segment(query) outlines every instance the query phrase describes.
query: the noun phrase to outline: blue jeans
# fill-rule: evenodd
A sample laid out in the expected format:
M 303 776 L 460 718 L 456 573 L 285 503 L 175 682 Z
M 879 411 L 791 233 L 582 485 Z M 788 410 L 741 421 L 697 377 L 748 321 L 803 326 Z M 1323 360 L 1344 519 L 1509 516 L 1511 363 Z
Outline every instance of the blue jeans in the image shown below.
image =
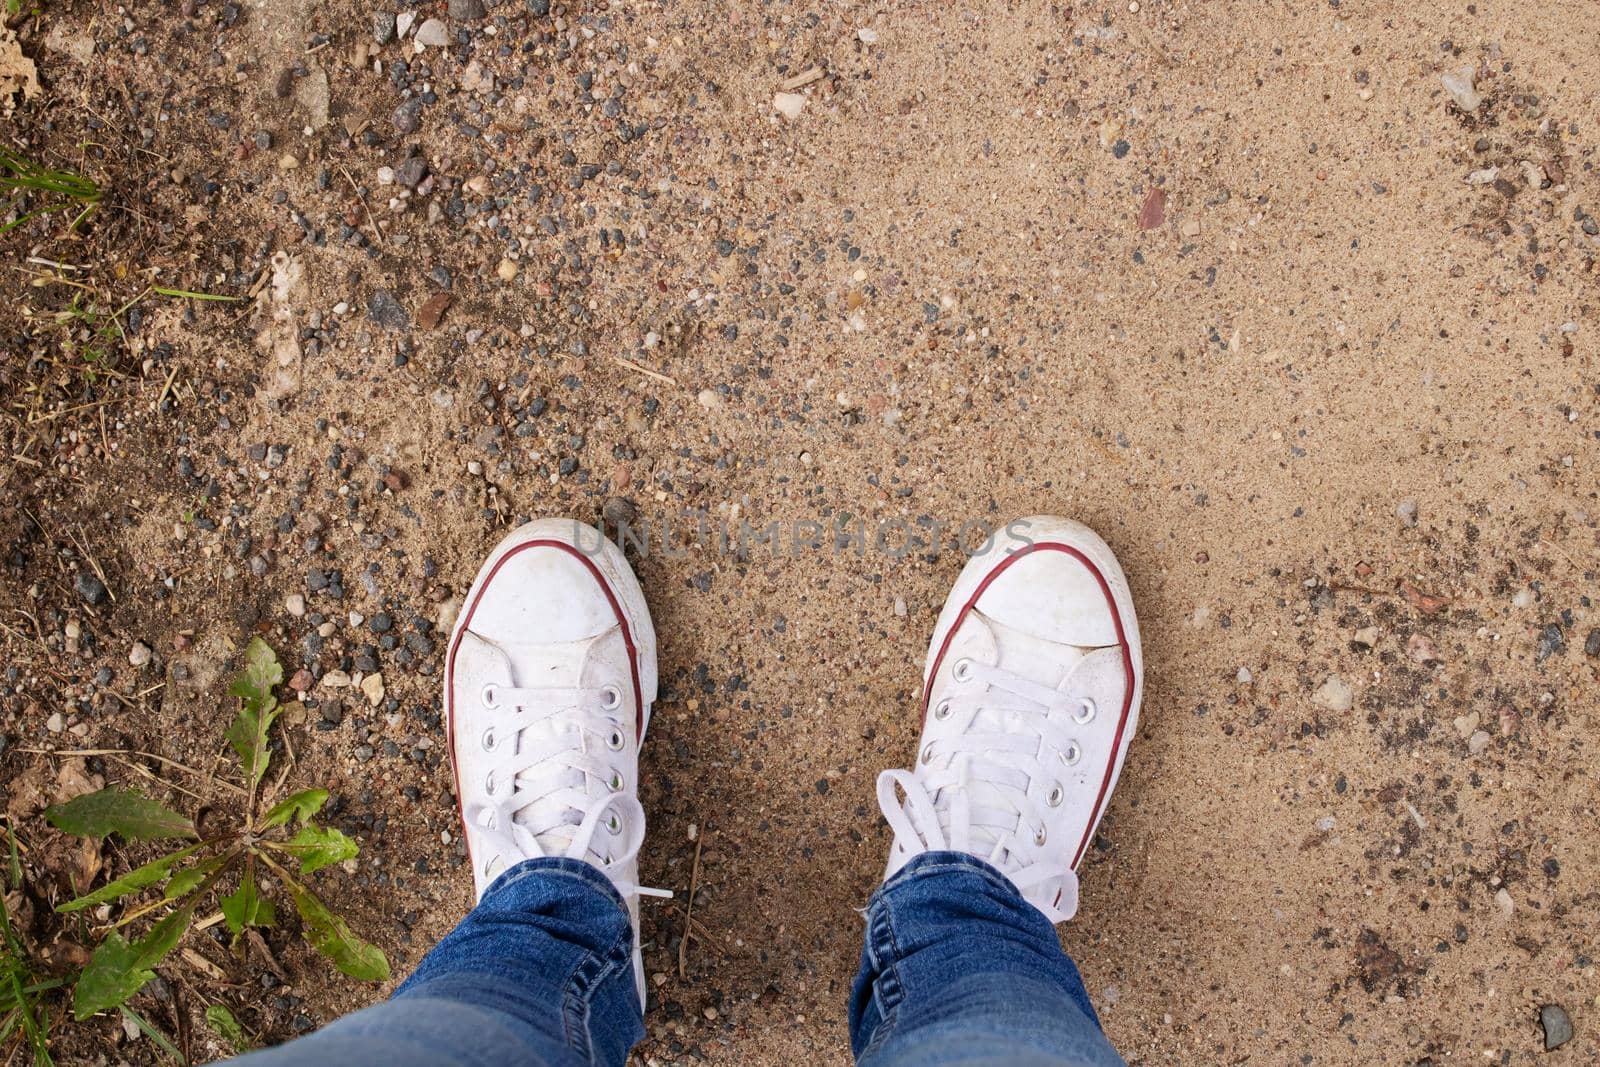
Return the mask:
M 306 1037 L 234 1061 L 241 1067 L 554 1067 L 621 1066 L 645 1032 L 631 963 L 632 933 L 625 906 L 604 875 L 581 860 L 546 858 L 523 862 L 498 878 L 475 909 L 435 947 L 389 1001 L 349 1015 Z M 1061 949 L 1053 926 L 992 867 L 964 853 L 932 852 L 917 857 L 876 891 L 868 905 L 865 947 L 848 1008 L 851 1044 L 859 1063 L 871 1067 L 944 1067 L 991 1064 L 1025 1067 L 1112 1067 L 1123 1063 L 1103 1035 L 1075 966 Z

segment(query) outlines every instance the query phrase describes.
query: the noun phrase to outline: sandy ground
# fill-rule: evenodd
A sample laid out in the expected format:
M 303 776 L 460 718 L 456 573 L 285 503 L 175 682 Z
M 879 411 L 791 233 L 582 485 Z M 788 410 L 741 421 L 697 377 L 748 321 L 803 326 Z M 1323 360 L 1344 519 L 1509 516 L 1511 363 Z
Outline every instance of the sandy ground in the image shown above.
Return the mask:
M 714 534 L 633 553 L 661 635 L 663 692 L 646 750 L 644 881 L 681 892 L 645 910 L 651 1002 L 640 1063 L 847 1063 L 843 1003 L 887 841 L 872 795 L 876 773 L 913 755 L 920 662 L 959 558 L 954 529 L 1044 511 L 1087 521 L 1120 553 L 1142 620 L 1148 685 L 1138 739 L 1083 875 L 1083 910 L 1062 932 L 1118 1049 L 1142 1064 L 1586 1064 L 1600 1059 L 1600 847 L 1596 836 L 1600 409 L 1593 308 L 1600 297 L 1600 46 L 1588 2 L 827 5 L 592 3 L 421 11 L 406 40 L 377 45 L 367 7 L 265 1 L 117 14 L 79 2 L 47 9 L 18 30 L 46 85 L 5 136 L 63 153 L 91 135 L 113 146 L 83 165 L 122 190 L 96 241 L 136 240 L 156 283 L 259 296 L 246 308 L 151 303 L 109 377 L 86 383 L 49 315 L 69 293 L 37 285 L 4 314 L 11 465 L 6 474 L 6 778 L 53 781 L 60 764 L 27 748 L 139 748 L 209 768 L 222 752 L 219 680 L 251 631 L 272 640 L 308 689 L 308 721 L 289 730 L 306 783 L 331 782 L 365 854 L 328 889 L 404 973 L 469 903 L 437 721 L 439 649 L 431 639 L 491 546 L 522 518 L 556 513 L 684 528 L 687 508 L 731 529 L 779 523 L 781 544 L 725 552 Z M 385 993 L 340 982 L 282 930 L 270 939 L 293 982 L 264 991 L 258 964 L 206 946 L 228 983 L 175 962 L 164 1020 L 221 998 L 274 1041 Z M 74 1062 L 154 1058 L 108 1020 L 73 1030 Z M 44 220 L 5 238 L 6 258 L 80 256 Z M 865 551 L 793 548 L 801 522 L 866 529 Z M 319 683 L 326 672 L 379 670 L 386 704 Z M 693 939 L 679 962 L 694 826 L 702 839 Z M 1546 1053 L 1542 1006 L 1560 1005 L 1577 1036 Z M 1482 102 L 1463 111 L 1440 80 L 1466 67 Z M 92 605 L 73 584 L 93 559 L 114 598 Z M 449 44 L 417 54 L 411 41 L 428 16 L 446 20 Z M 872 543 L 891 520 L 921 532 L 913 552 Z M 221 1049 L 198 1022 L 189 1040 L 200 1059 Z M 51 831 L 13 804 L 42 853 Z M 791 78 L 798 115 L 773 110 Z M 40 869 L 39 903 L 63 892 Z

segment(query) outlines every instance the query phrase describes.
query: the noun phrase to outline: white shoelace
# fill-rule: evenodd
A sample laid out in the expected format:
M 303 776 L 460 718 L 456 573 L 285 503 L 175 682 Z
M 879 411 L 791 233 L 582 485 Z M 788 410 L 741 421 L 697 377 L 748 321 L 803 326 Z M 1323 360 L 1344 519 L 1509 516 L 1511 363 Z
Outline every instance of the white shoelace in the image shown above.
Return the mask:
M 498 861 L 505 866 L 527 858 L 558 856 L 586 860 L 605 871 L 621 894 L 670 897 L 672 892 L 639 886 L 618 878 L 615 872 L 635 858 L 643 840 L 645 821 L 642 806 L 605 754 L 623 750 L 627 726 L 618 717 L 624 704 L 618 689 L 524 688 L 489 684 L 479 694 L 485 708 L 498 714 L 478 739 L 467 739 L 497 754 L 482 788 L 491 801 L 467 806 L 464 817 L 490 848 L 480 861 L 487 875 Z
M 1069 920 L 1078 908 L 1078 879 L 1058 850 L 1050 852 L 1046 811 L 1028 789 L 1033 782 L 1051 783 L 1043 805 L 1054 808 L 1065 800 L 1064 773 L 1082 758 L 1082 747 L 1068 735 L 1063 720 L 1086 725 L 1098 711 L 1093 701 L 969 659 L 961 659 L 953 667 L 955 690 L 928 709 L 937 720 L 974 713 L 965 732 L 930 742 L 920 751 L 915 771 L 889 770 L 879 776 L 877 790 L 880 807 L 895 836 L 895 846 L 915 855 L 924 851 L 949 850 L 973 854 L 1001 870 L 1053 923 Z M 903 804 L 896 796 L 896 786 L 905 796 Z

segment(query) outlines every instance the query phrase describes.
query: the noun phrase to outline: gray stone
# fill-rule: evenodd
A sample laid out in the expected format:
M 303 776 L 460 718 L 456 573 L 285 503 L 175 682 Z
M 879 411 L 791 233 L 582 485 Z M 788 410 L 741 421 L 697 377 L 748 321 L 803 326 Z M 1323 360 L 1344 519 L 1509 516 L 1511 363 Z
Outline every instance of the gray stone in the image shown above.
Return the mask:
M 428 164 L 422 156 L 410 156 L 393 168 L 395 182 L 406 188 L 416 188 L 428 174 Z
M 375 42 L 380 46 L 389 44 L 395 39 L 397 28 L 397 15 L 393 12 L 379 10 L 372 14 L 372 31 Z
M 1584 650 L 1587 657 L 1600 657 L 1600 628 L 1590 629 L 1584 645 Z
M 1540 1020 L 1544 1033 L 1544 1046 L 1546 1051 L 1555 1050 L 1570 1041 L 1574 1035 L 1571 1019 L 1564 1008 L 1556 1004 L 1547 1004 L 1540 1007 Z
M 639 513 L 636 504 L 626 497 L 615 496 L 608 499 L 603 506 L 602 515 L 606 525 L 612 528 L 613 532 L 623 524 L 631 524 L 636 521 Z
M 397 132 L 404 134 L 409 134 L 416 131 L 419 127 L 423 103 L 420 98 L 413 98 L 404 102 L 394 110 L 392 117 L 392 123 Z
M 368 301 L 368 315 L 375 323 L 391 331 L 403 331 L 410 327 L 410 317 L 404 308 L 392 294 L 385 290 L 376 290 Z
M 448 16 L 455 21 L 473 21 L 485 17 L 486 10 L 482 0 L 448 0 Z
M 1350 685 L 1336 675 L 1330 675 L 1313 695 L 1312 699 L 1315 704 L 1330 711 L 1341 713 L 1351 711 L 1354 701 L 1354 694 Z
M 1561 626 L 1555 622 L 1544 626 L 1536 646 L 1534 659 L 1536 663 L 1541 663 L 1564 648 L 1565 641 Z
M 449 39 L 447 27 L 443 21 L 435 18 L 431 18 L 424 21 L 417 30 L 414 39 L 420 46 L 436 48 L 443 47 L 448 44 Z
M 1407 499 L 1402 501 L 1397 505 L 1395 514 L 1406 527 L 1415 527 L 1417 523 L 1418 505 L 1414 499 Z
M 88 572 L 80 572 L 75 581 L 75 589 L 86 602 L 92 606 L 102 605 L 107 599 L 109 594 L 105 585 L 94 575 Z

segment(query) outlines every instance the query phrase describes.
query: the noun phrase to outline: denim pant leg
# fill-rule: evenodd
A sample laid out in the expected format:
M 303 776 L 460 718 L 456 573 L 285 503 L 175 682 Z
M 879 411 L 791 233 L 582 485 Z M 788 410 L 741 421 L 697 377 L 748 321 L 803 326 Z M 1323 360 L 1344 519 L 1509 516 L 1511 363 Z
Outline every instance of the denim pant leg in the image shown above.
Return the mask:
M 625 1064 L 629 1050 L 645 1035 L 632 962 L 633 932 L 626 906 L 605 876 L 587 863 L 562 857 L 527 860 L 502 874 L 466 918 L 431 950 L 389 1001 L 349 1015 L 303 1038 L 233 1061 L 243 1067 L 581 1067 Z
M 849 1010 L 852 1049 L 862 1067 L 945 1067 L 1005 1064 L 1009 1067 L 1121 1067 L 1123 1063 L 1102 1032 L 1075 965 L 1062 950 L 1053 925 L 994 868 L 968 854 L 931 851 L 915 858 L 877 890 L 869 903 L 862 965 L 853 985 Z

